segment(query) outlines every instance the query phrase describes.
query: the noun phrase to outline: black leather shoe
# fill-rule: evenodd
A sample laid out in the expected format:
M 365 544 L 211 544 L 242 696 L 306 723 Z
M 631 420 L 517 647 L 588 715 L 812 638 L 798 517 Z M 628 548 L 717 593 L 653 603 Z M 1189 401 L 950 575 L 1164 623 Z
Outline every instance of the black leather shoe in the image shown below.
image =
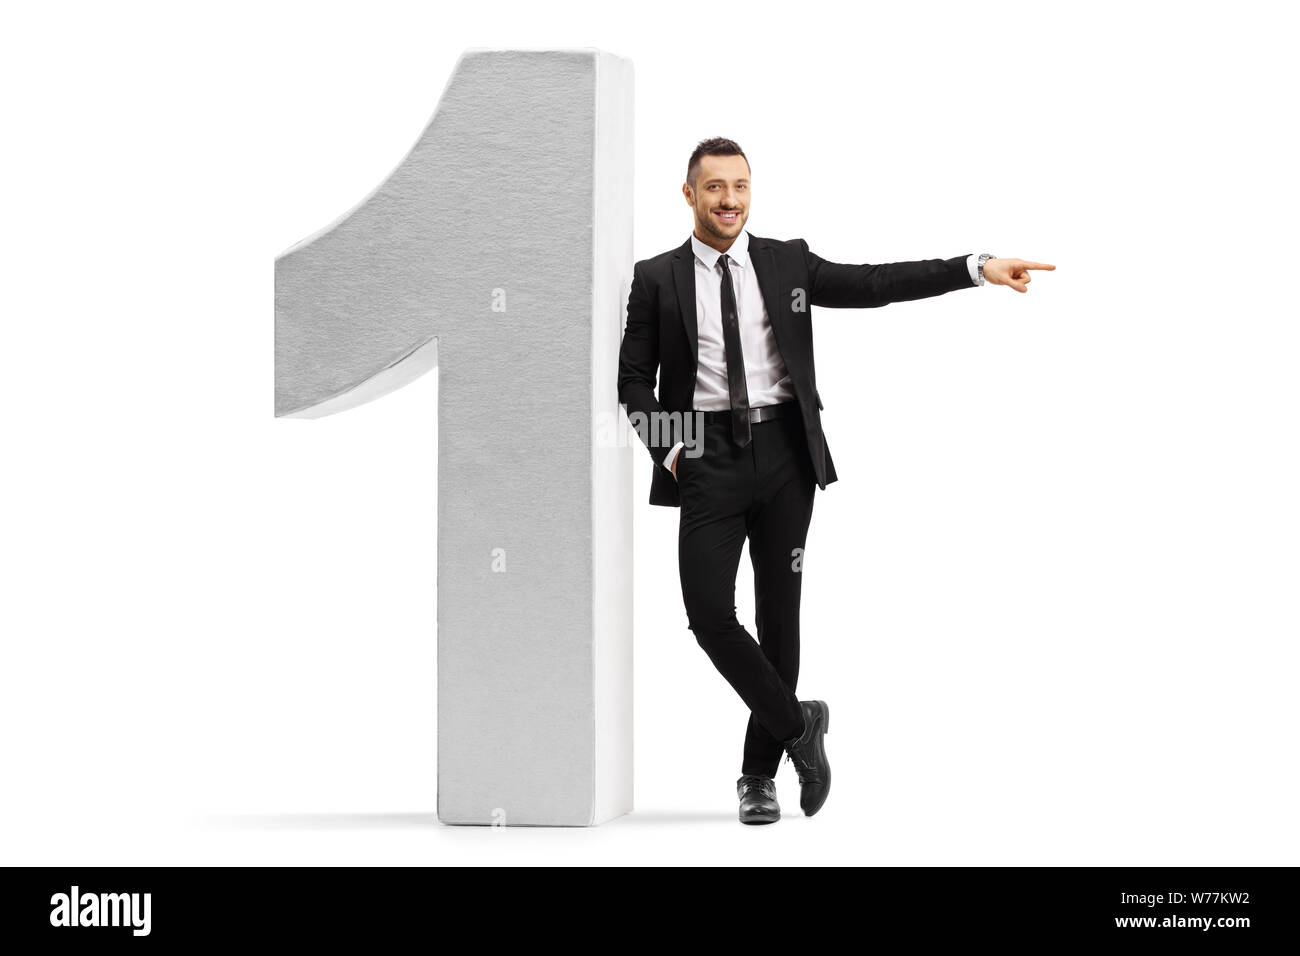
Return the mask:
M 739 820 L 745 824 L 764 824 L 774 822 L 780 819 L 780 810 L 777 798 L 774 780 L 767 776 L 745 774 L 737 780 L 737 790 L 740 802 L 739 809 Z
M 802 736 L 783 742 L 790 762 L 794 764 L 801 787 L 800 805 L 806 816 L 812 816 L 820 810 L 829 793 L 831 781 L 831 770 L 826 756 L 823 737 L 828 730 L 829 709 L 825 701 L 800 701 L 805 724 Z

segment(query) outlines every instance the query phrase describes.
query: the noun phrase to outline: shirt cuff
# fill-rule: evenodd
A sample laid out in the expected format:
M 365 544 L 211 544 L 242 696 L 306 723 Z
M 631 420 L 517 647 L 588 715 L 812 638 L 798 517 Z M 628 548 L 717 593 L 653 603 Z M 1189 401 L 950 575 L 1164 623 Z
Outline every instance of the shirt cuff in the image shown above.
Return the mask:
M 680 449 L 684 447 L 684 442 L 678 442 L 673 447 L 663 461 L 663 466 L 671 471 L 672 462 L 674 457 Z
M 972 284 L 979 285 L 978 276 L 978 254 L 971 254 L 967 260 L 968 270 Z

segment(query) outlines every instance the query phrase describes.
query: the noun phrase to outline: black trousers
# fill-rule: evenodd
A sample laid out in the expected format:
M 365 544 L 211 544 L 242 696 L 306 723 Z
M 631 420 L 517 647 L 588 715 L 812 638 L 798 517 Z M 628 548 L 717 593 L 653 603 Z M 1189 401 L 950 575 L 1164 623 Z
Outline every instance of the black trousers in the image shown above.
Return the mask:
M 795 692 L 799 667 L 799 609 L 805 541 L 817 482 L 798 415 L 751 424 L 752 441 L 743 449 L 734 444 L 728 423 L 708 423 L 703 428 L 702 454 L 692 459 L 682 452 L 676 465 L 680 499 L 679 574 L 689 625 L 701 647 L 750 709 L 740 772 L 775 776 L 784 753 L 782 741 L 801 735 L 804 720 Z M 736 620 L 735 584 L 740 554 L 748 536 L 755 592 L 757 640 Z

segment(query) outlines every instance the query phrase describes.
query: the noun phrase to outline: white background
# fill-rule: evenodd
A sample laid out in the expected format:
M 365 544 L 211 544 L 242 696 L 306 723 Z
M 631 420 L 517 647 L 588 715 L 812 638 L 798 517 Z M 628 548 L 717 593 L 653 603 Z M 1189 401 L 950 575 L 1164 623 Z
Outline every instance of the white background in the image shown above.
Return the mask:
M 797 4 L 389 4 L 25 5 L 7 12 L 4 47 L 3 394 L 0 861 L 29 864 L 834 862 L 872 864 L 1294 865 L 1298 860 L 1298 378 L 1294 23 L 1283 4 Z M 636 71 L 635 249 L 640 260 L 682 243 L 692 224 L 679 187 L 694 142 L 718 134 L 737 139 L 752 159 L 752 233 L 806 240 L 825 259 L 871 263 L 987 252 L 1056 263 L 1023 293 L 989 286 L 869 311 L 813 310 L 824 424 L 841 480 L 817 496 L 805 567 L 801 695 L 831 702 L 834 792 L 817 818 L 802 818 L 790 765 L 777 778 L 787 818 L 774 827 L 740 827 L 733 797 L 746 712 L 687 630 L 676 573 L 676 510 L 648 506 L 649 457 L 636 448 L 636 813 L 594 830 L 443 828 L 435 813 L 436 373 L 374 404 L 314 422 L 273 418 L 273 258 L 356 203 L 399 163 L 426 124 L 458 54 L 466 47 L 599 47 L 632 58 Z M 747 558 L 736 591 L 742 622 L 753 625 Z

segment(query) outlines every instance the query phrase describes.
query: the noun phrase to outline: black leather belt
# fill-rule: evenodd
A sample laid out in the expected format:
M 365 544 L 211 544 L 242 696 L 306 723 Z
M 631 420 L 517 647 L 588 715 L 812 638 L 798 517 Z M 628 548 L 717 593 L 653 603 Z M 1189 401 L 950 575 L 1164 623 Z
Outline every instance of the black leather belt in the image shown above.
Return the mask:
M 751 407 L 748 411 L 748 419 L 750 423 L 756 423 L 784 417 L 799 416 L 799 404 L 796 400 L 776 404 L 756 407 Z M 720 410 L 716 411 L 696 411 L 703 416 L 706 423 L 720 423 L 729 424 L 732 419 L 732 410 Z

